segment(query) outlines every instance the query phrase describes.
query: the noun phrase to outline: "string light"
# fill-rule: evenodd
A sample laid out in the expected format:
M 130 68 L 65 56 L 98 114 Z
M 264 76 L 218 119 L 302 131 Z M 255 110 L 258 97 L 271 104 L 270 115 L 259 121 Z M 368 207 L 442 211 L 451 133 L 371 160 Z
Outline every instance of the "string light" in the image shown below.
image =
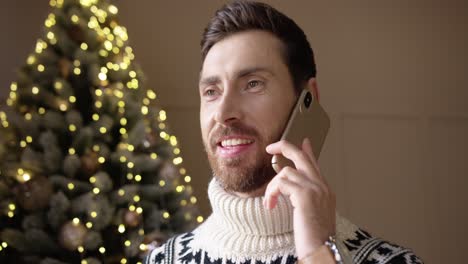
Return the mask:
M 93 211 L 90 213 L 90 214 L 92 218 L 96 218 L 97 216 L 97 212 Z
M 166 184 L 164 180 L 160 180 L 159 183 L 160 186 L 162 187 L 166 186 L 164 185 Z
M 98 121 L 99 119 L 99 115 L 95 113 L 95 114 L 92 115 L 92 119 L 95 121 Z
M 103 254 L 107 251 L 106 250 L 104 247 L 100 247 L 99 250 L 100 253 Z
M 122 224 L 120 224 L 118 228 L 118 232 L 120 233 L 124 233 L 125 231 L 126 230 L 124 225 Z
M 126 258 L 122 258 L 120 262 L 122 264 L 126 264 L 127 263 L 127 259 Z
M 143 210 L 141 207 L 138 207 L 136 210 L 136 211 L 138 214 L 142 214 Z
M 69 99 L 70 104 L 71 103 L 75 103 L 76 101 L 76 97 L 74 96 L 70 96 Z
M 93 225 L 92 222 L 87 222 L 86 225 L 87 228 L 90 229 L 94 226 Z
M 166 210 L 163 214 L 163 218 L 166 219 L 167 219 L 171 216 L 170 215 Z
M 184 181 L 187 183 L 190 183 L 191 181 L 191 177 L 187 175 L 187 176 L 184 177 Z
M 151 153 L 150 156 L 150 158 L 154 160 L 157 159 L 158 155 L 155 153 Z
M 68 183 L 68 184 L 67 186 L 69 190 L 73 190 L 75 187 L 73 183 Z
M 37 95 L 39 92 L 39 88 L 35 86 L 33 86 L 32 89 L 31 88 L 33 94 Z
M 178 165 L 182 163 L 183 161 L 182 157 L 177 157 L 173 159 L 173 163 L 174 165 Z
M 74 155 L 75 153 L 75 149 L 73 148 L 69 148 L 68 152 L 70 155 Z
M 125 246 L 127 247 L 131 246 L 131 241 L 130 240 L 126 240 L 124 243 Z
M 41 64 L 40 63 L 37 67 L 37 69 L 39 72 L 43 72 L 45 70 L 45 66 Z
M 103 157 L 99 157 L 98 160 L 99 163 L 101 164 L 105 163 L 105 158 Z
M 85 51 L 88 49 L 88 45 L 85 43 L 81 43 L 80 48 Z
M 199 223 L 203 222 L 204 218 L 202 216 L 198 216 L 197 218 L 197 222 Z
M 167 117 L 166 114 L 167 113 L 163 110 L 162 109 L 159 113 L 159 118 L 161 121 L 165 121 Z
M 83 246 L 79 246 L 78 248 L 78 252 L 83 253 L 84 251 L 84 247 Z
M 135 179 L 136 182 L 140 182 L 142 179 L 141 175 L 137 175 L 136 174 Z
M 94 188 L 93 189 L 93 193 L 95 194 L 99 194 L 100 193 L 100 189 L 96 187 Z
M 140 196 L 136 195 L 133 197 L 133 199 L 135 202 L 139 202 L 140 200 Z
M 120 196 L 124 196 L 125 195 L 125 191 L 123 189 L 119 189 L 118 191 L 118 195 Z
M 79 218 L 75 218 L 77 217 L 73 218 L 73 219 L 72 221 L 74 225 L 78 225 L 80 222 Z
M 177 140 L 175 136 L 170 136 L 170 143 L 172 146 L 176 146 L 177 144 Z

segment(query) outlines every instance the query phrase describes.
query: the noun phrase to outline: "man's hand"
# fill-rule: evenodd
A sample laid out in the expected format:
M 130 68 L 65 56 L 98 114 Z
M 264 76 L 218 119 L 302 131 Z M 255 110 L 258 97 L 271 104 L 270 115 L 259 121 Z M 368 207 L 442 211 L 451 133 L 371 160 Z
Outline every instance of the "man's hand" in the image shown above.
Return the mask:
M 328 237 L 335 234 L 335 216 L 336 200 L 335 195 L 329 187 L 326 181 L 322 176 L 312 150 L 310 140 L 304 139 L 302 146 L 302 150 L 290 143 L 283 140 L 272 144 L 267 147 L 266 151 L 271 154 L 280 154 L 294 162 L 296 168 L 284 167 L 272 180 L 266 188 L 264 204 L 269 210 L 276 206 L 279 194 L 282 194 L 289 198 L 294 208 L 294 232 L 296 251 L 299 259 L 302 259 L 316 250 L 328 239 Z

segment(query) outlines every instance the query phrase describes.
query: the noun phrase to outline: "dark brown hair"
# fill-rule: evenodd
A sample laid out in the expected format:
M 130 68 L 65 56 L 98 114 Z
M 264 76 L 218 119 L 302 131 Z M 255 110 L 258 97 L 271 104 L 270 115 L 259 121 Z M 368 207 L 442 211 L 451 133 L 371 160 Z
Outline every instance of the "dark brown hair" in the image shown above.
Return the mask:
M 201 44 L 202 61 L 204 61 L 208 52 L 216 43 L 229 36 L 236 33 L 251 30 L 263 30 L 271 33 L 279 39 L 284 45 L 284 49 L 281 51 L 286 64 L 292 77 L 295 89 L 299 93 L 305 83 L 312 77 L 316 77 L 316 69 L 313 51 L 303 31 L 293 20 L 267 4 L 253 1 L 234 1 L 225 5 L 217 11 L 205 29 L 202 37 Z

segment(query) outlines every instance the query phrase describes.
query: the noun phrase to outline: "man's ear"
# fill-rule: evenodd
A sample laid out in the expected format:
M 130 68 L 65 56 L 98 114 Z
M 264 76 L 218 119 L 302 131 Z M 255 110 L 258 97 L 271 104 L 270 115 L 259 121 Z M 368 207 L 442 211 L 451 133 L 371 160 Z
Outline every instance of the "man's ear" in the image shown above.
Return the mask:
M 314 98 L 316 98 L 317 101 L 320 102 L 320 98 L 318 85 L 315 77 L 313 77 L 309 79 L 307 83 L 307 88 L 311 91 L 312 91 Z

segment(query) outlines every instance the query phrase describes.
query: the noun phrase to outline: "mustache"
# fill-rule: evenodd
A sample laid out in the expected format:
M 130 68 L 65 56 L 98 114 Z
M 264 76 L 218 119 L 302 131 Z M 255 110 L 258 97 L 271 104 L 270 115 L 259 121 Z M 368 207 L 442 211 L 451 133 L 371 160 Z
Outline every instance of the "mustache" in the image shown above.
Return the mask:
M 259 137 L 259 133 L 253 128 L 242 123 L 233 123 L 228 126 L 224 126 L 218 125 L 218 127 L 213 130 L 210 137 L 210 142 L 211 146 L 213 146 L 217 145 L 221 138 L 224 137 L 232 135 L 240 135 L 249 136 L 257 138 Z

